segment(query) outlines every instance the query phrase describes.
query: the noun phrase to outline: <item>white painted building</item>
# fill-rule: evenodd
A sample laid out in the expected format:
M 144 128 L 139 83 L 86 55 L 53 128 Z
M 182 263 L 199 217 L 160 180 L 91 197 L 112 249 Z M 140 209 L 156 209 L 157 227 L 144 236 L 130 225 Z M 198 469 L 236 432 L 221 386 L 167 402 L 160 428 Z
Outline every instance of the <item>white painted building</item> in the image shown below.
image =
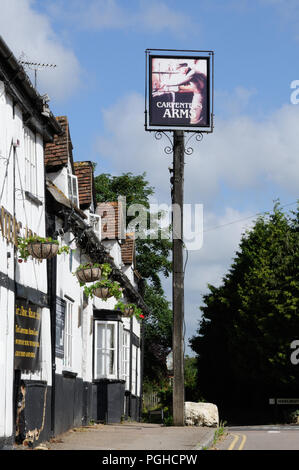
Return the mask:
M 11 448 L 17 437 L 21 442 L 25 439 L 32 446 L 74 426 L 86 424 L 91 420 L 106 422 L 119 422 L 123 417 L 140 419 L 142 370 L 142 322 L 134 318 L 126 318 L 115 310 L 116 299 L 86 298 L 74 274 L 79 265 L 88 262 L 109 263 L 112 268 L 111 278 L 119 282 L 124 292 L 123 302 L 133 302 L 148 313 L 138 289 L 139 276 L 136 270 L 132 235 L 108 237 L 105 231 L 106 214 L 95 214 L 99 209 L 95 197 L 92 162 L 74 162 L 73 151 L 68 122 L 65 117 L 55 118 L 28 79 L 23 69 L 0 36 L 0 308 L 0 448 Z M 48 260 L 38 261 L 29 256 L 26 262 L 21 259 L 17 238 L 33 235 L 57 238 L 61 245 L 69 246 L 69 251 Z
M 26 236 L 32 233 L 45 236 L 45 199 L 44 176 L 44 143 L 50 141 L 55 133 L 60 131 L 59 126 L 54 117 L 46 108 L 45 103 L 32 86 L 23 70 L 1 37 L 0 38 L 0 310 L 0 443 L 0 448 L 11 446 L 15 433 L 16 410 L 15 403 L 16 393 L 21 379 L 51 385 L 50 311 L 47 299 L 47 277 L 46 264 L 29 258 L 27 262 L 20 262 L 17 246 L 17 238 Z M 22 318 L 15 315 L 21 305 L 26 309 L 37 312 L 40 317 L 40 361 L 33 371 L 21 371 L 16 365 L 16 361 L 22 361 L 21 355 L 31 350 L 19 339 L 16 330 Z M 28 333 L 28 341 L 35 338 Z
M 138 301 L 145 308 L 138 290 L 135 266 L 134 245 L 130 244 L 131 251 L 124 261 L 124 248 L 131 240 L 124 239 L 105 230 L 109 218 L 112 214 L 114 227 L 118 225 L 118 210 L 114 203 L 106 203 L 101 207 L 105 209 L 100 215 L 100 206 L 96 204 L 92 162 L 74 162 L 71 139 L 67 117 L 56 118 L 65 132 L 61 135 L 55 137 L 53 144 L 47 144 L 45 158 L 47 174 L 47 187 L 50 197 L 47 204 L 48 218 L 52 213 L 52 233 L 61 234 L 61 241 L 71 247 L 71 253 L 57 258 L 55 300 L 56 310 L 65 317 L 65 324 L 55 330 L 61 341 L 61 348 L 56 340 L 55 374 L 52 391 L 55 395 L 54 435 L 74 425 L 79 425 L 80 418 L 85 423 L 91 419 L 104 422 L 118 422 L 124 417 L 140 418 L 141 404 L 142 358 L 141 322 L 135 318 L 125 318 L 115 308 L 117 300 L 113 297 L 105 301 L 98 298 L 86 299 L 73 273 L 79 265 L 90 262 L 109 263 L 113 267 L 112 278 L 116 279 L 124 289 L 124 302 Z M 71 392 L 66 400 L 61 399 L 66 388 Z M 81 403 L 78 410 L 78 396 Z

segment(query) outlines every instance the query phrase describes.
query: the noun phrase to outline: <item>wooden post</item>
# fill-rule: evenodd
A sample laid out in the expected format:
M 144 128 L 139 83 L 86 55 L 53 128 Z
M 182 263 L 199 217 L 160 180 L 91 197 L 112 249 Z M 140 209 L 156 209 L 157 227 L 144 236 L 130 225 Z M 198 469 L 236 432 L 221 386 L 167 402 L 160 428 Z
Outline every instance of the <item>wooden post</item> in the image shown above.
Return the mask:
M 173 383 L 173 424 L 176 426 L 184 426 L 184 343 L 183 331 L 184 319 L 184 283 L 183 260 L 183 197 L 184 175 L 184 131 L 174 131 L 173 148 L 173 195 L 172 199 L 173 207 L 173 216 L 172 220 L 173 224 L 173 322 L 173 370 L 174 374 Z

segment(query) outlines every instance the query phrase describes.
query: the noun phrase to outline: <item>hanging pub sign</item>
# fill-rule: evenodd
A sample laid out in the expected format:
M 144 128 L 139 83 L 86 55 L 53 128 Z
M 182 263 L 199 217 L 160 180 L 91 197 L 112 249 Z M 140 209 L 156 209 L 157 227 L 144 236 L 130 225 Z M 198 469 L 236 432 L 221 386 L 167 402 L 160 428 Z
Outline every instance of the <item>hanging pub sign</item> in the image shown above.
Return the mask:
M 40 312 L 38 307 L 23 300 L 16 300 L 15 317 L 15 330 L 14 353 L 14 368 L 25 371 L 35 371 L 40 370 L 40 342 L 41 320 Z
M 176 55 L 164 55 L 152 53 L 156 50 L 146 50 L 146 71 L 147 75 L 146 104 L 145 116 L 146 120 L 145 126 L 146 130 L 171 130 L 180 129 L 195 132 L 212 132 L 213 110 L 212 94 L 213 90 L 213 76 L 212 72 L 213 64 L 213 54 L 210 50 L 203 53 L 199 51 L 177 51 Z

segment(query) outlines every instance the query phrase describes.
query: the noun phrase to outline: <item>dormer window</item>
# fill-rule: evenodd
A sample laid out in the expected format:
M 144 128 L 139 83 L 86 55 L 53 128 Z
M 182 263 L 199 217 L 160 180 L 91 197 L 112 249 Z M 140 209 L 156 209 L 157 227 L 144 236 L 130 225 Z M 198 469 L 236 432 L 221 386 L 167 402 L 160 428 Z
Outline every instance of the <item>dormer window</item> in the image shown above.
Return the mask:
M 75 175 L 68 173 L 68 197 L 72 203 L 78 207 L 79 207 L 78 187 L 78 183 L 77 178 Z
M 89 220 L 89 224 L 92 228 L 99 239 L 100 241 L 101 239 L 101 218 L 99 215 L 89 212 L 89 217 L 88 215 Z

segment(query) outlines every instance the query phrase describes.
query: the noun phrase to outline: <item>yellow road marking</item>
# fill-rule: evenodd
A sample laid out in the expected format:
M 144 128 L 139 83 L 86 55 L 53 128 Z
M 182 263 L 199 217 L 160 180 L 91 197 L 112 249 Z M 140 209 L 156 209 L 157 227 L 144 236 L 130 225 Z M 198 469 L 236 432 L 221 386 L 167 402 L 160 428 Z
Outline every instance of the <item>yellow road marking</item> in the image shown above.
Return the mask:
M 242 435 L 242 440 L 238 450 L 242 450 L 246 441 L 247 437 L 246 435 Z
M 234 437 L 234 439 L 228 448 L 228 450 L 233 450 L 234 447 L 239 438 L 239 435 L 232 434 Z
M 245 444 L 247 438 L 246 435 L 244 435 L 230 434 L 235 437 L 234 438 L 232 442 L 228 448 L 228 450 L 234 450 L 234 448 L 238 441 L 241 436 L 242 436 L 242 439 L 240 444 L 238 450 L 242 450 Z

